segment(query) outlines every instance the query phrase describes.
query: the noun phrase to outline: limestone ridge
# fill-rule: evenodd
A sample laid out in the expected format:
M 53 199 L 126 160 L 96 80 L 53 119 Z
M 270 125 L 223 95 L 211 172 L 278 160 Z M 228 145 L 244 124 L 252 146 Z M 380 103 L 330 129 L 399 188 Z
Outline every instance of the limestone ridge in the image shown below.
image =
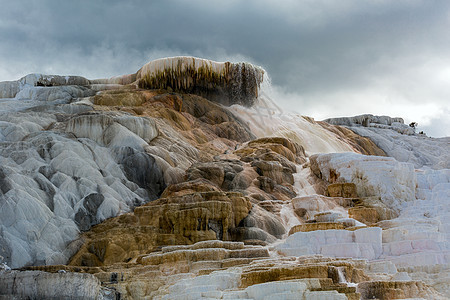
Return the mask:
M 137 73 L 104 79 L 89 80 L 80 76 L 69 76 L 30 74 L 16 81 L 0 82 L 0 98 L 14 98 L 23 90 L 29 87 L 75 86 L 90 87 L 101 85 L 118 85 L 136 87 L 144 89 L 163 89 L 178 92 L 195 94 L 225 105 L 240 104 L 249 107 L 253 105 L 258 97 L 259 89 L 265 72 L 262 68 L 248 63 L 217 62 L 193 57 L 169 57 L 155 60 L 145 64 Z
M 378 126 L 382 128 L 382 126 L 394 126 L 395 124 L 399 125 L 400 124 L 404 124 L 404 119 L 397 117 L 393 118 L 388 116 L 376 116 L 369 114 L 363 114 L 365 115 L 360 115 L 352 117 L 329 118 L 324 121 L 330 124 L 339 125 L 344 125 L 349 126 L 357 124 L 357 125 L 361 125 L 365 127 L 376 127 Z M 407 125 L 406 128 L 410 128 Z
M 16 97 L 19 92 L 27 87 L 42 87 L 63 86 L 70 85 L 83 86 L 87 86 L 91 84 L 89 80 L 83 77 L 79 76 L 65 76 L 53 75 L 33 74 L 29 74 L 16 81 L 10 81 L 0 82 L 0 98 L 12 98 Z
M 329 124 L 338 125 L 348 128 L 359 136 L 369 138 L 375 145 L 383 150 L 387 156 L 393 157 L 400 162 L 413 163 L 415 168 L 428 167 L 434 169 L 446 169 L 450 168 L 450 155 L 448 148 L 450 141 L 450 137 L 436 138 L 429 138 L 422 132 L 416 134 L 414 126 L 407 126 L 402 118 L 393 118 L 386 116 L 377 116 L 366 114 L 352 117 L 331 118 L 323 121 Z

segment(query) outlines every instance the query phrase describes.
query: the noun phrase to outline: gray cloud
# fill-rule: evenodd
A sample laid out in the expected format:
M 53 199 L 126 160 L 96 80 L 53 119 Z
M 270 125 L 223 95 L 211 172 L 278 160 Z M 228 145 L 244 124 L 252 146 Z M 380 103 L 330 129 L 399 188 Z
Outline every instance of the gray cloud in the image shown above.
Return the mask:
M 433 128 L 442 127 L 443 121 L 449 117 L 447 108 L 449 101 L 448 83 L 450 76 L 450 37 L 447 33 L 450 23 L 450 3 L 446 1 L 387 0 L 359 1 L 348 0 L 330 1 L 295 0 L 277 1 L 183 1 L 179 0 L 157 1 L 132 0 L 128 1 L 60 1 L 52 0 L 30 1 L 4 1 L 0 15 L 0 80 L 12 80 L 32 72 L 82 75 L 90 78 L 105 77 L 134 72 L 148 60 L 172 55 L 193 55 L 218 60 L 247 60 L 263 66 L 270 74 L 280 104 L 317 118 L 364 113 L 399 114 L 406 119 L 412 118 L 427 128 L 432 135 L 450 135 L 449 129 L 435 133 Z

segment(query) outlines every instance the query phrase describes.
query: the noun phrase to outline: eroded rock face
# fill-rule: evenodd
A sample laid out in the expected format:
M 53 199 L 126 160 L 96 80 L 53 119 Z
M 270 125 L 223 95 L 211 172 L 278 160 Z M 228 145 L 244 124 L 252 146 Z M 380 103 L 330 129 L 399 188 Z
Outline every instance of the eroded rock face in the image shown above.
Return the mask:
M 244 218 L 248 215 L 252 207 L 251 202 L 240 193 L 224 193 L 213 188 L 209 191 L 190 193 L 180 193 L 178 187 L 173 187 L 165 195 L 172 195 L 149 203 L 135 209 L 134 214 L 126 215 L 110 220 L 98 226 L 91 232 L 86 234 L 87 241 L 79 252 L 71 259 L 71 264 L 90 266 L 105 265 L 135 258 L 139 254 L 146 253 L 157 246 L 170 245 L 190 244 L 200 241 L 213 239 L 228 240 L 233 240 L 233 230 L 239 226 Z M 180 185 L 191 191 L 196 189 L 196 181 L 192 186 Z
M 304 163 L 305 153 L 303 147 L 287 138 L 279 137 L 269 137 L 267 138 L 262 138 L 254 140 L 250 142 L 245 146 L 236 151 L 236 154 L 240 156 L 244 161 L 259 158 L 265 160 L 269 159 L 264 159 L 266 155 L 280 160 L 280 164 L 283 158 L 288 160 L 293 163 Z M 292 169 L 293 168 L 295 172 L 295 166 L 284 161 L 284 166 Z
M 120 162 L 128 179 L 149 192 L 149 200 L 156 200 L 161 194 L 166 186 L 163 173 L 152 155 L 144 152 L 137 152 L 131 148 L 127 147 L 120 150 L 128 152 Z
M 164 192 L 162 193 L 161 198 L 177 197 L 180 196 L 187 195 L 195 193 L 210 192 L 220 192 L 221 190 L 214 185 L 211 181 L 204 179 L 197 179 L 168 186 Z
M 230 240 L 229 230 L 238 226 L 240 222 L 249 212 L 251 208 L 251 204 L 248 199 L 237 193 L 209 192 L 187 195 L 176 197 L 159 199 L 147 205 L 135 209 L 135 214 L 139 219 L 140 224 L 158 228 L 166 233 L 172 233 L 176 235 L 181 235 L 193 242 L 208 239 L 217 239 Z
M 329 211 L 340 212 L 345 215 L 345 210 L 344 208 L 352 206 L 352 200 L 339 197 L 328 197 L 321 195 L 313 194 L 315 195 L 304 196 L 300 196 L 292 199 L 292 204 L 295 212 L 306 221 L 314 218 L 316 214 Z
M 224 191 L 234 190 L 234 187 L 242 187 L 242 191 L 246 189 L 245 182 L 240 181 L 235 177 L 245 169 L 242 162 L 238 160 L 217 160 L 209 162 L 205 163 L 196 163 L 191 166 L 187 171 L 186 178 L 188 180 L 193 180 L 201 178 L 207 179 L 221 189 L 226 190 Z
M 148 201 L 148 192 L 129 180 L 108 148 L 102 147 L 90 140 L 76 140 L 66 135 L 49 132 L 40 132 L 29 136 L 22 141 L 13 143 L 3 143 L 0 150 L 3 168 L 2 173 L 6 175 L 0 196 L 2 207 L 2 216 L 0 220 L 2 228 L 3 246 L 10 250 L 3 256 L 13 268 L 31 264 L 41 264 L 62 263 L 70 257 L 75 249 L 71 248 L 70 242 L 77 238 L 79 230 L 88 230 L 90 226 Z M 31 238 L 34 242 L 29 244 Z
M 254 205 L 248 215 L 240 222 L 238 227 L 233 230 L 234 239 L 236 240 L 249 241 L 261 241 L 267 243 L 272 243 L 281 238 L 286 233 L 286 229 L 281 221 L 279 216 L 268 211 L 262 208 L 258 205 Z
M 191 272 L 200 273 L 206 273 L 226 267 L 241 265 L 260 258 L 269 257 L 269 253 L 266 248 L 259 246 L 247 246 L 240 242 L 225 242 L 218 240 L 207 240 L 209 241 L 198 242 L 192 245 L 182 246 L 171 246 L 163 247 L 161 252 L 156 252 L 139 258 L 139 262 L 145 265 L 149 265 L 158 266 L 161 271 L 174 274 Z
M 158 136 L 158 130 L 154 120 L 147 118 L 139 118 L 131 116 L 127 116 L 122 114 L 115 114 L 97 113 L 93 112 L 75 116 L 67 122 L 66 132 L 72 133 L 78 138 L 88 138 L 103 146 L 116 147 L 125 146 L 132 147 L 137 149 L 141 148 Z
M 333 197 L 354 198 L 358 198 L 358 195 L 356 189 L 356 185 L 353 183 L 334 183 L 336 184 L 331 184 L 327 186 L 327 195 L 325 196 Z

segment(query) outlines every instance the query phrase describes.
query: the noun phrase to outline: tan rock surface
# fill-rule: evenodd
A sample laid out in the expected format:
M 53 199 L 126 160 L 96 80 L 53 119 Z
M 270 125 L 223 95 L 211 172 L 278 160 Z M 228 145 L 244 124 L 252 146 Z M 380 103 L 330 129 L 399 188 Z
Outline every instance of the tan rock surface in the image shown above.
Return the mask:
M 392 299 L 422 298 L 429 299 L 439 299 L 440 297 L 426 285 L 422 282 L 418 281 L 372 281 L 368 282 L 364 282 L 357 286 L 359 291 L 360 291 L 362 299 L 379 299 L 383 300 Z
M 230 240 L 230 230 L 237 227 L 241 221 L 248 215 L 252 206 L 249 200 L 238 193 L 226 193 L 218 191 L 207 191 L 162 198 L 135 209 L 134 213 L 107 220 L 83 236 L 85 241 L 82 247 L 70 261 L 70 265 L 89 266 L 97 266 L 108 265 L 119 262 L 127 262 L 142 254 L 147 253 L 156 247 L 168 245 L 191 244 L 203 240 L 218 239 Z
M 327 190 L 327 195 L 325 196 L 334 197 L 352 198 L 356 198 L 358 197 L 355 184 L 351 183 L 335 183 L 337 184 L 332 184 L 328 185 Z
M 289 234 L 289 235 L 293 234 L 297 232 L 306 232 L 318 230 L 342 229 L 346 229 L 345 228 L 344 224 L 335 222 L 322 222 L 318 223 L 309 223 L 298 225 L 295 226 L 290 229 Z
M 328 123 L 324 122 L 316 122 L 320 125 L 326 129 L 334 133 L 339 137 L 344 140 L 352 146 L 358 152 L 365 155 L 387 156 L 385 152 L 381 149 L 371 140 L 369 138 L 363 137 L 344 127 L 336 125 L 332 125 Z

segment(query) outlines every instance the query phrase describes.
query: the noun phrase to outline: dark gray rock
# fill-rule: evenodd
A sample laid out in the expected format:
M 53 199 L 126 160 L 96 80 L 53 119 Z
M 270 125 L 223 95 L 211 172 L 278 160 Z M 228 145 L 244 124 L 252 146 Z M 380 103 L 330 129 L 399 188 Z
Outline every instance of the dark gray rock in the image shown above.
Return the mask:
M 78 211 L 75 215 L 74 219 L 76 223 L 81 231 L 86 231 L 90 229 L 94 225 L 100 223 L 96 216 L 98 208 L 104 200 L 104 195 L 97 193 L 93 193 L 86 196 L 83 200 L 83 205 Z
M 56 189 L 54 185 L 42 174 L 38 172 L 34 178 L 34 179 L 39 186 L 40 189 L 45 192 L 48 197 L 44 200 L 47 200 L 46 204 L 53 213 L 54 210 L 54 203 L 53 198 L 56 193 Z
M 121 147 L 115 149 L 117 162 L 122 165 L 127 179 L 135 183 L 140 187 L 148 191 L 149 200 L 157 200 L 166 187 L 163 173 L 157 164 L 155 158 L 151 155 L 145 152 L 140 152 L 132 147 Z
M 8 191 L 12 189 L 11 182 L 10 184 L 8 177 L 8 173 L 6 169 L 5 171 L 5 167 L 1 166 L 0 167 L 0 191 L 4 194 L 8 192 Z

